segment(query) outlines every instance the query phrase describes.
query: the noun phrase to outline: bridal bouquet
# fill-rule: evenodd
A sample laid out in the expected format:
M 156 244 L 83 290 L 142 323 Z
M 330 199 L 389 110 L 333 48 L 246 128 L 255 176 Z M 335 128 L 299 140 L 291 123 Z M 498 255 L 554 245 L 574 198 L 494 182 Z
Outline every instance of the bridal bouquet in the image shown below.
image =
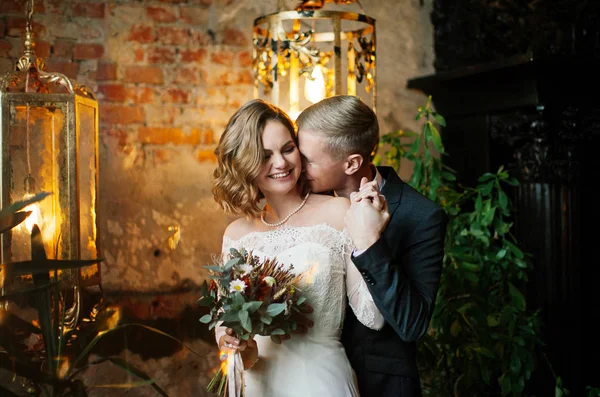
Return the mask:
M 209 329 L 213 329 L 217 325 L 234 329 L 237 339 L 246 340 L 255 335 L 270 336 L 274 343 L 281 343 L 280 336 L 295 330 L 297 325 L 291 316 L 293 312 L 301 312 L 301 306 L 306 299 L 300 295 L 297 285 L 300 278 L 292 273 L 293 266 L 284 266 L 273 259 L 263 260 L 242 248 L 241 250 L 231 249 L 227 258 L 215 260 L 213 265 L 203 266 L 209 270 L 210 286 L 205 282 L 202 288 L 202 295 L 198 302 L 202 306 L 210 306 L 210 312 L 200 318 L 201 322 L 209 325 Z M 230 353 L 208 385 L 207 391 L 223 396 L 243 396 L 243 365 L 239 353 L 234 354 Z

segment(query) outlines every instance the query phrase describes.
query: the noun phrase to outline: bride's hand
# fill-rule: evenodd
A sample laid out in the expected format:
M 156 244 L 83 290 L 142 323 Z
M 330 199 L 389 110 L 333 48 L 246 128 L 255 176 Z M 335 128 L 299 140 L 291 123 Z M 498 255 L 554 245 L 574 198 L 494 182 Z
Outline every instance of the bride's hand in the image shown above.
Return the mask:
M 243 361 L 245 369 L 250 369 L 258 360 L 258 348 L 255 340 L 251 337 L 246 341 L 240 340 L 233 336 L 233 329 L 227 328 L 225 334 L 219 340 L 219 346 L 221 354 L 220 357 L 221 361 L 226 360 L 228 352 L 239 352 Z

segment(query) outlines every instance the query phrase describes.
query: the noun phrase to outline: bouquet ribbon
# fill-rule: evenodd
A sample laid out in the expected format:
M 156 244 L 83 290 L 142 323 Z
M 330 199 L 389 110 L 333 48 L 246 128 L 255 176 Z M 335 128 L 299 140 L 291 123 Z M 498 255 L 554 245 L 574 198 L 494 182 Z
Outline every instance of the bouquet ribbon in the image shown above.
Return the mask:
M 244 393 L 243 392 L 244 388 L 243 381 L 243 373 L 244 369 L 243 362 L 239 353 L 229 352 L 227 360 L 227 373 L 228 393 L 228 397 L 243 397 Z

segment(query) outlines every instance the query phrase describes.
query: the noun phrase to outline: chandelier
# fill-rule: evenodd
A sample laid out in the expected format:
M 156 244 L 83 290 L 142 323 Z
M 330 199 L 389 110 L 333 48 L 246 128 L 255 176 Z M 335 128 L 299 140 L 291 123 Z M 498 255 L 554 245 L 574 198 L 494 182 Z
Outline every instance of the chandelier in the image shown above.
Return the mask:
M 262 98 L 286 110 L 294 120 L 303 109 L 324 98 L 342 94 L 358 96 L 375 110 L 376 87 L 375 20 L 363 13 L 348 12 L 341 9 L 355 2 L 360 5 L 358 0 L 301 0 L 295 10 L 283 10 L 283 0 L 279 0 L 278 12 L 255 18 L 253 29 L 253 54 L 254 94 L 255 98 Z M 328 10 L 324 9 L 325 3 L 333 3 L 344 6 Z

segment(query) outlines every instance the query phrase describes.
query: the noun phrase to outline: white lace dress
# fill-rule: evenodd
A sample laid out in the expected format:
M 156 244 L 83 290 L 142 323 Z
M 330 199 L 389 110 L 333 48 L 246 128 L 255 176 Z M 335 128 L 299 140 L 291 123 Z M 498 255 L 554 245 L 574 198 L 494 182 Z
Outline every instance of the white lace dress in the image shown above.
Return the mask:
M 280 345 L 274 344 L 269 337 L 256 336 L 260 360 L 244 374 L 246 397 L 340 397 L 359 396 L 356 379 L 340 340 L 347 301 L 359 320 L 368 327 L 379 330 L 385 321 L 374 303 L 363 279 L 350 259 L 353 246 L 346 232 L 339 231 L 325 224 L 304 227 L 284 226 L 270 231 L 250 233 L 237 240 L 224 236 L 223 252 L 227 253 L 232 248 L 251 250 L 260 257 L 275 257 L 280 264 L 293 264 L 296 274 L 304 274 L 299 285 L 313 309 L 312 319 L 315 325 L 305 334 L 296 334 Z

